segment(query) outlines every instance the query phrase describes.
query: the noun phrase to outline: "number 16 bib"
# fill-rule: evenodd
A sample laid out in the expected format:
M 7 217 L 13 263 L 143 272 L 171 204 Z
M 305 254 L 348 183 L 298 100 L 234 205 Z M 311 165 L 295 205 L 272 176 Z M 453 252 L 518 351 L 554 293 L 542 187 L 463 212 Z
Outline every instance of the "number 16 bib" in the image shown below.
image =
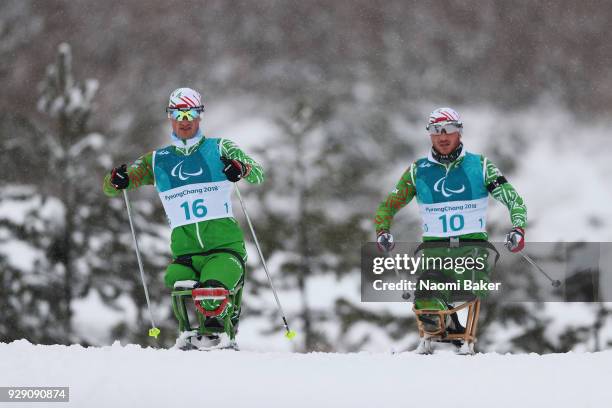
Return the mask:
M 158 150 L 153 153 L 153 163 L 155 179 L 155 185 L 170 225 L 172 229 L 185 225 L 220 218 L 233 217 L 231 202 L 231 190 L 232 184 L 222 172 L 223 164 L 220 159 L 220 146 L 219 139 L 205 139 L 198 150 L 187 156 L 177 154 L 175 148 L 170 146 Z

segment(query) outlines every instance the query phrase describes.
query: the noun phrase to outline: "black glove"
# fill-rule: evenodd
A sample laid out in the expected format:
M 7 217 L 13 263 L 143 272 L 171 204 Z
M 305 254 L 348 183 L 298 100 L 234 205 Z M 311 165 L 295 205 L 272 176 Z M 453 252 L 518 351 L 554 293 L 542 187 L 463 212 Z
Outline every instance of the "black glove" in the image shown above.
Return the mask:
M 122 164 L 121 166 L 113 168 L 111 172 L 110 183 L 118 190 L 126 189 L 128 187 L 130 180 L 127 172 L 127 168 L 126 164 Z
M 378 249 L 382 252 L 388 253 L 389 252 L 395 247 L 394 239 L 392 235 L 387 231 L 383 231 L 378 232 L 377 239 L 377 243 Z
M 514 253 L 521 251 L 524 247 L 525 242 L 524 238 L 525 236 L 525 232 L 523 228 L 518 227 L 514 227 L 506 236 L 505 246 L 506 246 L 508 250 Z
M 241 161 L 233 159 L 229 159 L 222 155 L 221 159 L 224 165 L 223 172 L 227 178 L 231 182 L 236 182 L 243 178 L 247 176 L 250 170 L 250 165 L 242 163 Z

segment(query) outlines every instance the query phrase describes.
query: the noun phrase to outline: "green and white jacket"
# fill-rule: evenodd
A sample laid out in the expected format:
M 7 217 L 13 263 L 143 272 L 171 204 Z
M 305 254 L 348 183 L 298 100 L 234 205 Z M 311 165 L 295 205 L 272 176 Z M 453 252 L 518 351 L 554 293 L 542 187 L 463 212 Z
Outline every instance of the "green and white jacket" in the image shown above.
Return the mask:
M 516 227 L 526 228 L 527 210 L 522 198 L 505 178 L 494 164 L 484 156 L 468 152 L 464 149 L 459 157 L 451 163 L 446 165 L 436 161 L 431 154 L 414 162 L 403 174 L 394 189 L 378 207 L 375 216 L 375 224 L 376 232 L 389 231 L 396 213 L 416 197 L 421 213 L 423 232 L 423 240 L 436 240 L 457 237 L 465 239 L 487 239 L 486 222 L 487 198 L 489 194 L 508 208 L 512 225 Z
M 243 233 L 232 213 L 230 196 L 232 185 L 222 173 L 221 156 L 240 161 L 247 165 L 247 173 L 244 179 L 250 183 L 263 183 L 264 173 L 262 167 L 246 154 L 234 143 L 227 139 L 216 139 L 206 138 L 198 132 L 195 137 L 186 141 L 173 137 L 173 144 L 143 155 L 128 167 L 129 182 L 128 191 L 147 185 L 154 185 L 158 191 L 171 227 L 171 252 L 174 257 L 186 254 L 200 253 L 214 249 L 232 249 L 240 253 L 246 259 Z M 103 191 L 107 196 L 114 197 L 120 193 L 110 183 L 110 174 L 104 178 Z

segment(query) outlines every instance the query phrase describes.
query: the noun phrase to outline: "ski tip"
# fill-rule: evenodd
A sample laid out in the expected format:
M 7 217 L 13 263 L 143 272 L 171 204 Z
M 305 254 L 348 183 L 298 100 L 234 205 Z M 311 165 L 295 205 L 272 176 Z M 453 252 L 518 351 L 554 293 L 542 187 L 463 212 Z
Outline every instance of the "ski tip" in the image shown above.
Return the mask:
M 156 327 L 150 328 L 148 333 L 150 337 L 155 337 L 153 338 L 157 339 L 161 331 Z
M 296 332 L 292 330 L 288 330 L 285 335 L 286 338 L 290 340 L 291 340 L 296 337 L 297 333 Z

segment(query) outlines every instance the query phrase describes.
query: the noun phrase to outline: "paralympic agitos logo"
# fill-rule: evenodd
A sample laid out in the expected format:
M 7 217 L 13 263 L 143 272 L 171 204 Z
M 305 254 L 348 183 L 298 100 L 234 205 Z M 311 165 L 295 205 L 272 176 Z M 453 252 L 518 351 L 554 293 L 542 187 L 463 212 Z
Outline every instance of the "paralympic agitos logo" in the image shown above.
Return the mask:
M 462 186 L 458 189 L 454 189 L 454 190 L 446 187 L 445 184 L 446 180 L 446 176 L 444 176 L 438 180 L 434 185 L 434 191 L 439 192 L 445 197 L 449 197 L 453 195 L 454 194 L 459 194 L 465 191 L 465 185 L 460 185 Z
M 193 173 L 188 173 L 187 171 L 183 171 L 183 164 L 184 160 L 175 165 L 171 171 L 171 175 L 174 177 L 178 177 L 181 181 L 184 181 L 194 176 L 198 176 L 203 174 L 203 170 L 201 167 L 197 172 Z

